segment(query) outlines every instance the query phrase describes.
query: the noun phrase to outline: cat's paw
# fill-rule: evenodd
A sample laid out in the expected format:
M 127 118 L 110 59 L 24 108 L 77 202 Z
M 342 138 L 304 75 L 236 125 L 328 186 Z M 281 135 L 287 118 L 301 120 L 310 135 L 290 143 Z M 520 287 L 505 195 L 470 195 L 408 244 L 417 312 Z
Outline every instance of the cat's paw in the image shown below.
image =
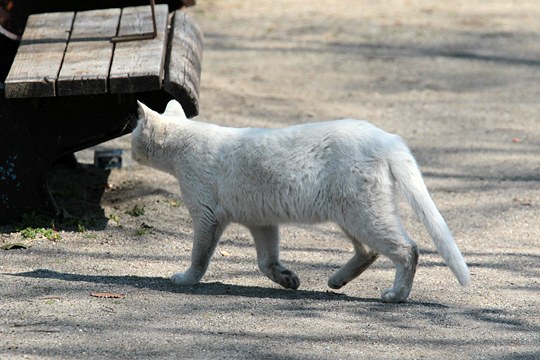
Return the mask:
M 408 294 L 394 292 L 393 288 L 390 288 L 383 291 L 381 297 L 382 302 L 389 303 L 399 303 L 404 302 L 407 300 Z
M 329 277 L 328 283 L 327 283 L 330 288 L 335 289 L 339 289 L 346 285 L 348 283 L 338 279 L 337 279 L 335 275 L 330 278 Z
M 295 290 L 299 288 L 300 284 L 300 280 L 298 276 L 293 272 L 289 270 L 281 271 L 281 275 L 283 275 L 283 279 L 285 280 L 285 284 L 284 287 L 289 288 Z
M 178 285 L 194 285 L 198 283 L 199 279 L 195 278 L 192 276 L 190 276 L 188 272 L 178 272 L 174 274 L 173 274 L 170 279 L 173 284 Z
M 293 272 L 287 269 L 277 272 L 273 272 L 271 279 L 282 286 L 286 288 L 295 290 L 299 288 L 300 284 L 300 280 L 298 276 Z

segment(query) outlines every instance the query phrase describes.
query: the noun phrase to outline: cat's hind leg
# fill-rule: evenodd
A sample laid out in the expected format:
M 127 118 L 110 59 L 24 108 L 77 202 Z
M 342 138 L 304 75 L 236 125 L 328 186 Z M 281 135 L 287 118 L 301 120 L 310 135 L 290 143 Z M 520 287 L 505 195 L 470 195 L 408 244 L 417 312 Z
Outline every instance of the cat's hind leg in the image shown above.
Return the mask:
M 275 282 L 286 288 L 297 289 L 300 284 L 300 280 L 296 274 L 283 266 L 279 258 L 279 230 L 278 226 L 248 226 L 249 229 L 254 239 L 257 253 L 257 257 L 259 269 L 270 279 Z
M 372 236 L 368 245 L 377 251 L 389 257 L 396 267 L 396 271 L 394 281 L 392 288 L 384 289 L 381 295 L 381 301 L 386 302 L 396 303 L 406 301 L 411 291 L 416 270 L 419 254 L 417 246 L 415 242 L 409 238 L 408 234 L 404 231 L 400 224 L 391 224 L 386 230 L 374 231 Z
M 217 221 L 211 221 L 207 219 L 194 221 L 194 235 L 190 267 L 184 272 L 178 272 L 172 275 L 171 280 L 174 284 L 181 285 L 193 285 L 199 282 L 207 270 L 212 256 L 215 250 L 220 237 L 225 227 L 225 226 L 218 224 Z
M 396 246 L 397 250 L 402 253 L 397 256 L 393 255 L 389 256 L 396 266 L 396 272 L 393 287 L 383 290 L 381 297 L 382 302 L 389 302 L 394 303 L 406 301 L 411 291 L 418 261 L 419 254 L 418 249 L 415 243 L 411 241 L 412 243 L 405 246 Z
M 378 258 L 379 254 L 367 249 L 355 239 L 350 236 L 355 250 L 354 256 L 335 273 L 328 279 L 328 287 L 335 289 L 339 289 L 357 277 L 362 273 Z
M 406 301 L 411 291 L 419 255 L 416 243 L 410 239 L 401 224 L 399 216 L 396 212 L 378 212 L 377 210 L 371 209 L 373 211 L 371 219 L 362 225 L 362 229 L 355 228 L 357 225 L 343 227 L 352 236 L 356 238 L 362 239 L 363 243 L 375 251 L 388 257 L 394 264 L 396 268 L 396 272 L 393 287 L 383 291 L 381 297 L 382 302 L 390 302 L 394 303 Z

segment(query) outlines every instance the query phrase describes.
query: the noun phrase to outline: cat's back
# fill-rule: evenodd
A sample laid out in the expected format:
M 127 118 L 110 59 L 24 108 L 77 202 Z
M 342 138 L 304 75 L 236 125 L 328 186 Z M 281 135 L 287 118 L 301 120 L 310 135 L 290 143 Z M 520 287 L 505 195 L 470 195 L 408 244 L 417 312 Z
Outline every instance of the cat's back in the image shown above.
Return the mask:
M 235 146 L 242 144 L 265 146 L 282 143 L 290 145 L 295 144 L 314 143 L 332 141 L 337 142 L 374 143 L 396 138 L 393 134 L 388 133 L 365 120 L 346 119 L 300 124 L 282 128 L 235 128 L 197 121 L 184 120 L 177 129 L 180 133 L 189 129 L 189 133 L 198 133 L 201 137 L 220 142 L 220 140 Z
M 227 133 L 234 144 L 234 148 L 252 148 L 283 149 L 289 151 L 302 149 L 307 151 L 312 149 L 323 148 L 349 152 L 356 148 L 365 152 L 371 149 L 378 149 L 390 146 L 396 142 L 401 142 L 400 138 L 381 129 L 364 120 L 343 119 L 337 120 L 296 125 L 284 128 L 268 129 L 249 128 L 243 129 L 236 129 L 232 132 Z

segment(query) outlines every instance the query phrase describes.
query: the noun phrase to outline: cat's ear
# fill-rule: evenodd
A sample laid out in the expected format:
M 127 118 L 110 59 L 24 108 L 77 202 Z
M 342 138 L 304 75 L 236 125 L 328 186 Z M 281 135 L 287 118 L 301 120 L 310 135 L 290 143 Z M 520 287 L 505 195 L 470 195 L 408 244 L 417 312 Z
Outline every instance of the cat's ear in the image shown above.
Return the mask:
M 185 113 L 180 103 L 174 99 L 170 101 L 169 102 L 163 114 L 163 115 L 170 116 L 177 116 L 185 119 L 186 117 Z
M 152 110 L 150 109 L 140 101 L 137 101 L 138 107 L 138 112 L 139 120 L 143 120 L 145 123 L 147 119 Z

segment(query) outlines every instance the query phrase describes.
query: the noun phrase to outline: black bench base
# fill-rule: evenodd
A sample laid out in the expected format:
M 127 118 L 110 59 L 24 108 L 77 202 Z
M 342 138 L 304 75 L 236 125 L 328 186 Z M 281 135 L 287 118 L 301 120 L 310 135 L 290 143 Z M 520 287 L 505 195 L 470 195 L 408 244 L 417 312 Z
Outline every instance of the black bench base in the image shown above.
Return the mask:
M 128 133 L 132 130 L 137 114 L 137 99 L 156 109 L 163 110 L 172 96 L 165 91 L 156 91 L 147 93 L 83 96 L 24 99 L 0 99 L 0 224 L 8 224 L 18 220 L 24 213 L 35 213 L 55 216 L 61 213 L 51 195 L 46 180 L 47 171 L 54 162 L 81 150 Z

